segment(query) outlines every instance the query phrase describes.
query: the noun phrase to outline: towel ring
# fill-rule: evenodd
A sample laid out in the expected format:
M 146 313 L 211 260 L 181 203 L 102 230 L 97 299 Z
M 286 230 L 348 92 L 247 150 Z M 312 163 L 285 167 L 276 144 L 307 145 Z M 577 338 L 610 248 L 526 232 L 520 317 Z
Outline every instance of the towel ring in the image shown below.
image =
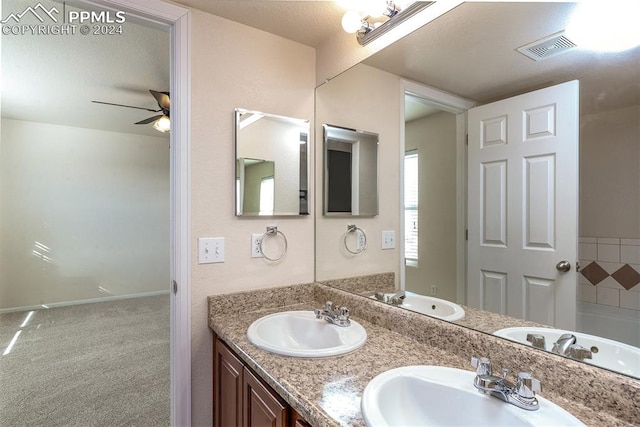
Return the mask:
M 360 228 L 355 225 L 347 225 L 347 231 L 343 237 L 343 242 L 346 250 L 350 253 L 356 255 L 364 252 L 367 246 L 367 240 L 366 233 Z M 356 246 L 356 250 L 354 251 L 350 249 L 347 243 L 347 238 L 350 233 L 355 233 L 357 242 L 358 236 L 358 230 L 362 234 L 363 242 L 362 246 L 358 251 L 356 242 Z
M 268 260 L 273 262 L 278 261 L 286 255 L 288 247 L 287 237 L 280 231 L 278 230 L 276 226 L 267 226 L 266 231 L 260 238 L 258 244 L 259 242 L 259 249 L 264 258 Z M 263 243 L 264 239 L 268 236 L 276 236 L 280 234 L 284 240 L 284 249 L 281 254 L 277 257 L 271 258 L 264 253 L 263 248 Z

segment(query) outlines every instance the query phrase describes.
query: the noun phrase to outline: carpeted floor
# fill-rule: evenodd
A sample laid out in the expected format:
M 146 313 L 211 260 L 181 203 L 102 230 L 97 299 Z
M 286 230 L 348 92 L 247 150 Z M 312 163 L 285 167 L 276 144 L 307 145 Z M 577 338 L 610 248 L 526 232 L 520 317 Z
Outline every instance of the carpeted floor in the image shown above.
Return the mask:
M 48 309 L 34 311 L 26 325 L 22 326 L 29 312 L 0 314 L 0 426 L 168 426 L 170 422 L 170 346 L 169 342 L 170 320 L 169 295 L 164 295 Z M 8 354 L 2 355 L 17 331 L 22 331 Z

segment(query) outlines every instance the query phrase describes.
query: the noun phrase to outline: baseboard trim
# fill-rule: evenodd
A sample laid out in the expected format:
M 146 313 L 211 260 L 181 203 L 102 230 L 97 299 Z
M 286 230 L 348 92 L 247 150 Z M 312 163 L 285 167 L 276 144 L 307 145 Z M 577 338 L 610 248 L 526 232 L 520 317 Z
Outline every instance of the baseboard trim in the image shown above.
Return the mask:
M 157 291 L 140 293 L 121 295 L 115 295 L 104 297 L 81 300 L 59 302 L 36 305 L 15 307 L 10 308 L 0 309 L 0 314 L 15 312 L 29 311 L 61 307 L 85 304 L 107 302 L 117 300 L 165 295 L 169 295 L 170 291 L 168 290 L 164 290 L 162 291 Z

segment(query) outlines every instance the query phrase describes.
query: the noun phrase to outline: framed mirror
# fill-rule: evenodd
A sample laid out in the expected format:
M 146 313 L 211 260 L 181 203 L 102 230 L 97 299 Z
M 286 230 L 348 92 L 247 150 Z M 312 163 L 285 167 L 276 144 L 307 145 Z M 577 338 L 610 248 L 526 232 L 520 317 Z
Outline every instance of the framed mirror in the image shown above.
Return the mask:
M 323 180 L 323 215 L 358 216 L 374 216 L 378 214 L 378 134 L 370 132 L 351 129 L 323 124 L 324 157 Z
M 235 111 L 235 155 L 236 159 L 235 178 L 235 215 L 240 216 L 296 216 L 309 214 L 308 199 L 308 155 L 309 121 L 238 108 Z

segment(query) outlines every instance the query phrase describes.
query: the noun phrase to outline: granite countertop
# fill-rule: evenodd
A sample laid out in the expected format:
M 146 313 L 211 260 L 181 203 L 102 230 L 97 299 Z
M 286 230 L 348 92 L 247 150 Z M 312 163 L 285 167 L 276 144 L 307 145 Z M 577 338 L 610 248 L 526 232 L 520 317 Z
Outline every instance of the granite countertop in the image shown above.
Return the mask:
M 284 310 L 272 309 L 243 314 L 229 318 L 213 318 L 213 327 L 218 336 L 231 346 L 261 377 L 264 372 L 269 376 L 265 380 L 279 392 L 284 389 L 283 397 L 314 426 L 364 426 L 360 410 L 360 399 L 365 385 L 378 374 L 393 368 L 410 365 L 438 365 L 465 368 L 469 365 L 467 361 L 436 348 L 430 348 L 413 340 L 361 319 L 353 318 L 366 329 L 368 337 L 363 347 L 345 355 L 318 359 L 295 358 L 273 354 L 255 347 L 247 339 L 246 330 L 253 321 L 265 315 Z M 288 310 L 312 310 L 319 306 L 310 304 L 298 304 L 284 308 Z M 408 347 L 413 351 L 407 352 Z
M 411 323 L 414 313 L 394 308 L 318 284 L 308 284 L 251 292 L 209 297 L 209 326 L 248 366 L 280 395 L 313 426 L 364 426 L 360 406 L 360 400 L 366 384 L 377 375 L 390 369 L 410 365 L 439 365 L 471 370 L 468 351 L 449 351 L 452 340 L 470 341 L 470 335 L 479 333 L 423 316 L 416 318 L 415 323 Z M 335 357 L 307 359 L 276 355 L 252 346 L 245 333 L 252 322 L 265 315 L 281 311 L 296 310 L 312 310 L 321 306 L 329 299 L 350 308 L 353 318 L 367 330 L 368 338 L 364 346 L 351 353 Z M 589 407 L 581 401 L 571 400 L 554 385 L 546 387 L 543 379 L 543 391 L 541 395 L 568 410 L 587 425 L 627 426 L 635 424 L 598 409 L 598 405 Z M 484 344 L 474 344 L 477 355 L 482 355 Z M 516 359 L 527 360 L 518 351 L 523 346 L 516 346 Z M 432 340 L 445 338 L 443 346 L 433 344 Z M 391 324 L 403 323 L 400 332 Z M 627 419 L 634 420 L 633 412 Z M 494 337 L 487 337 L 488 342 Z M 398 316 L 404 319 L 401 323 Z

